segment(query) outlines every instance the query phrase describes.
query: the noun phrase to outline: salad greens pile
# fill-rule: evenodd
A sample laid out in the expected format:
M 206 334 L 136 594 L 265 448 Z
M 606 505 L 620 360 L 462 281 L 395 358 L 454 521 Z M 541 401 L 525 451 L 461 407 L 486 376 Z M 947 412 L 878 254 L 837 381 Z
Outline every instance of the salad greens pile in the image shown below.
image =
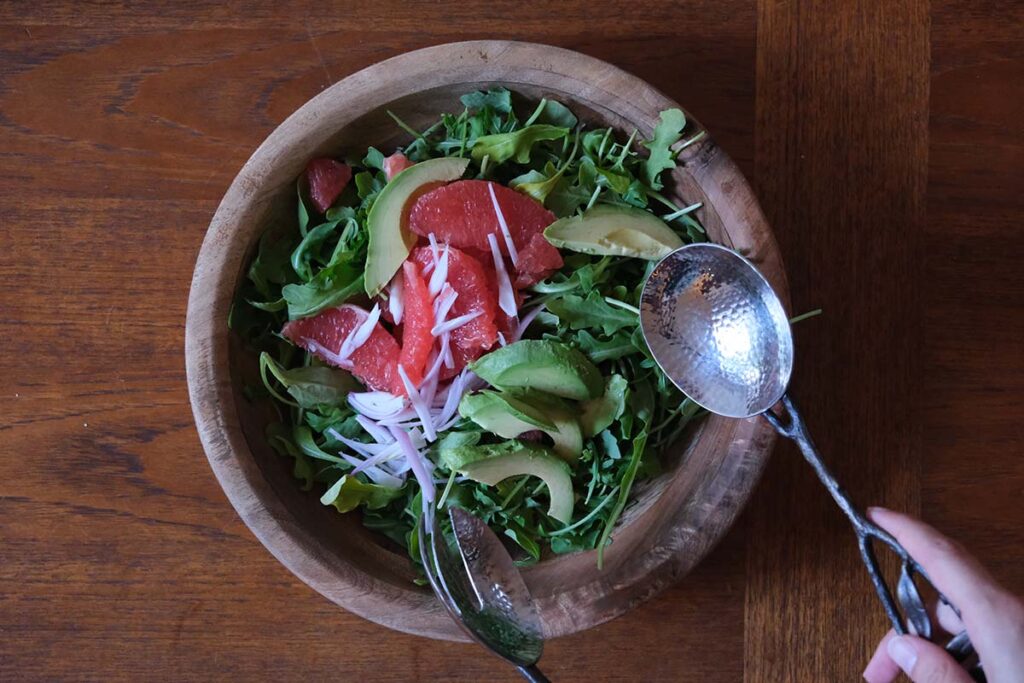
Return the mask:
M 465 443 L 509 444 L 463 416 L 427 450 L 438 485 L 438 505 L 462 505 L 520 548 L 520 562 L 536 562 L 547 548 L 556 554 L 598 548 L 598 563 L 637 480 L 657 474 L 660 452 L 678 439 L 699 408 L 676 389 L 655 364 L 639 330 L 639 297 L 655 261 L 609 255 L 591 255 L 563 250 L 564 268 L 526 290 L 522 312 L 542 307 L 525 333 L 525 339 L 557 341 L 579 351 L 597 367 L 606 385 L 602 399 L 611 412 L 596 434 L 585 428 L 581 454 L 570 467 L 574 501 L 569 524 L 548 516 L 548 491 L 540 480 L 523 474 L 490 486 L 459 475 L 441 451 Z M 363 387 L 346 371 L 328 366 L 279 335 L 283 324 L 350 301 L 364 301 L 363 273 L 367 256 L 367 215 L 387 182 L 384 154 L 371 146 L 363 157 L 347 160 L 354 179 L 323 215 L 312 208 L 303 179 L 298 183 L 297 224 L 275 226 L 263 238 L 228 322 L 260 355 L 261 386 L 248 388 L 250 398 L 273 397 L 280 417 L 266 429 L 272 448 L 294 460 L 294 474 L 306 490 L 320 486 L 323 502 L 345 513 L 360 508 L 364 525 L 395 541 L 419 563 L 415 528 L 422 508 L 420 488 L 413 476 L 393 482 L 370 481 L 364 473 L 346 477 L 353 467 L 346 441 L 373 443 L 346 397 Z M 611 128 L 589 128 L 561 103 L 546 99 L 524 109 L 515 108 L 512 92 L 500 88 L 463 95 L 461 113 L 443 114 L 433 126 L 418 132 L 393 115 L 396 124 L 412 137 L 403 152 L 412 163 L 440 157 L 469 158 L 467 177 L 497 181 L 532 197 L 562 219 L 598 206 L 636 207 L 656 215 L 686 242 L 706 239 L 694 212 L 700 205 L 679 206 L 663 194 L 665 172 L 675 168 L 678 151 L 703 135 L 690 133 L 681 110 L 664 110 L 650 140 L 639 140 L 637 131 L 622 141 Z

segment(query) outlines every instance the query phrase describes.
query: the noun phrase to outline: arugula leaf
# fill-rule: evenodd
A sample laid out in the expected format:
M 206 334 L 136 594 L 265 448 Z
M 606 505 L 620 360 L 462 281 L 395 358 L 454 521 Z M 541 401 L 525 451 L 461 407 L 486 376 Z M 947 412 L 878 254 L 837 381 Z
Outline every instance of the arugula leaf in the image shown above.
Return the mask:
M 385 158 L 382 152 L 373 146 L 369 147 L 365 156 L 362 161 L 363 165 L 368 168 L 372 168 L 380 171 L 384 171 L 384 160 Z
M 262 296 L 268 299 L 273 298 L 275 285 L 279 286 L 285 284 L 288 280 L 288 254 L 290 250 L 290 240 L 284 238 L 272 239 L 270 230 L 261 235 L 258 247 L 257 254 L 247 271 L 247 276 Z
M 319 252 L 325 241 L 333 235 L 338 222 L 327 222 L 317 226 L 308 232 L 299 244 L 293 251 L 290 258 L 290 263 L 293 270 L 303 281 L 307 282 L 312 279 L 312 263 L 320 258 Z
M 606 335 L 610 335 L 623 328 L 637 326 L 638 318 L 633 312 L 609 305 L 597 291 L 590 291 L 586 298 L 571 294 L 547 302 L 547 309 L 574 330 L 600 327 Z
M 533 562 L 539 561 L 540 557 L 540 547 L 527 531 L 520 525 L 508 519 L 503 533 L 517 543 L 523 550 L 527 552 Z
M 390 488 L 375 484 L 362 482 L 357 478 L 350 475 L 343 475 L 335 484 L 324 493 L 320 500 L 323 505 L 332 505 L 341 513 L 349 512 L 360 506 L 373 510 L 383 508 L 402 494 L 402 488 Z
M 476 139 L 471 151 L 472 158 L 478 162 L 487 157 L 491 164 L 499 164 L 511 159 L 521 164 L 529 164 L 531 151 L 535 144 L 544 140 L 554 140 L 566 137 L 569 133 L 569 128 L 540 124 L 536 124 L 513 132 L 481 136 Z
M 553 165 L 549 163 L 544 172 L 532 170 L 511 180 L 509 186 L 532 197 L 543 204 L 551 192 L 555 190 L 562 178 L 562 172 L 555 169 Z
M 290 437 L 288 429 L 283 423 L 273 422 L 266 427 L 265 434 L 271 447 L 280 455 L 294 458 L 293 477 L 304 480 L 302 490 L 307 491 L 311 489 L 314 481 L 314 473 L 312 464 L 306 456 L 296 448 Z
M 489 108 L 500 113 L 508 114 L 512 111 L 511 100 L 511 93 L 507 89 L 499 87 L 489 90 L 485 92 L 479 91 L 468 93 L 460 97 L 460 101 L 467 110 L 480 110 L 485 108 Z
M 568 107 L 555 100 L 548 99 L 544 99 L 542 108 L 537 116 L 536 120 L 542 123 L 568 128 L 575 128 L 578 122 L 577 118 Z
M 624 331 L 620 331 L 609 337 L 601 339 L 595 337 L 585 330 L 580 330 L 576 336 L 577 347 L 595 364 L 599 364 L 609 360 L 613 360 L 639 352 L 632 340 L 632 335 Z
M 323 269 L 307 284 L 290 284 L 282 287 L 282 295 L 288 306 L 289 319 L 293 320 L 314 315 L 327 308 L 339 305 L 363 291 L 363 272 L 349 263 L 340 263 L 332 267 Z
M 655 190 L 659 190 L 664 187 L 659 178 L 662 171 L 675 168 L 675 155 L 670 148 L 672 144 L 678 142 L 686 125 L 685 115 L 678 109 L 670 109 L 661 112 L 651 140 L 642 143 L 650 151 L 648 159 L 644 163 L 644 178 L 649 186 Z
M 625 507 L 643 455 L 645 451 L 648 434 L 645 427 L 633 442 L 632 450 L 629 463 L 619 483 L 619 492 L 617 500 L 606 522 L 597 545 L 598 556 L 597 563 L 599 569 L 603 568 L 604 551 L 609 542 L 614 527 Z
M 342 370 L 325 366 L 311 366 L 288 369 L 281 367 L 266 351 L 260 354 L 261 373 L 265 376 L 267 370 L 279 381 L 300 406 L 307 409 L 312 409 L 324 406 L 337 406 L 343 404 L 348 392 L 361 390 L 360 384 L 348 373 Z M 274 393 L 269 385 L 267 389 Z
M 306 207 L 302 194 L 302 184 L 304 175 L 299 178 L 296 184 L 296 191 L 298 202 L 297 212 L 299 232 L 304 237 L 307 231 L 309 220 L 309 212 Z

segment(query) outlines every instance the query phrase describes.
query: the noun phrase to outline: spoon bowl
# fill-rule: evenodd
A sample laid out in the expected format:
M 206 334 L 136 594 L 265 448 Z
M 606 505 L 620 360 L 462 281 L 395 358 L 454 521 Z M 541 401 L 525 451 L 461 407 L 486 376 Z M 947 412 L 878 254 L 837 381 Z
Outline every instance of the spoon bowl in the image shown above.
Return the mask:
M 728 417 L 745 418 L 765 412 L 782 398 L 790 379 L 793 361 L 793 342 L 787 316 L 781 302 L 769 283 L 754 266 L 736 252 L 716 244 L 700 243 L 683 247 L 667 255 L 652 272 L 643 291 L 640 308 L 642 333 L 656 360 L 670 379 L 691 399 L 709 411 Z

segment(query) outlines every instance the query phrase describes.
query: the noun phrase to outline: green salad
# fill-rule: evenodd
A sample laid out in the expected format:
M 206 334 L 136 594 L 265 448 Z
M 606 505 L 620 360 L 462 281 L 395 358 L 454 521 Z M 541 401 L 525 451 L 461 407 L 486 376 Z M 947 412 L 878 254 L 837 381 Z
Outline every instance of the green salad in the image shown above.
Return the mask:
M 265 432 L 275 451 L 294 460 L 294 477 L 341 513 L 360 512 L 363 524 L 403 547 L 419 563 L 416 526 L 425 506 L 461 506 L 482 519 L 509 543 L 520 563 L 537 562 L 544 554 L 596 549 L 598 565 L 636 482 L 659 473 L 661 451 L 678 439 L 699 408 L 676 389 L 653 361 L 639 329 L 639 300 L 644 281 L 659 258 L 683 244 L 706 239 L 694 213 L 700 204 L 680 205 L 662 193 L 679 151 L 699 138 L 679 109 L 664 110 L 650 140 L 589 126 L 558 101 L 526 102 L 505 88 L 464 94 L 461 111 L 444 114 L 423 132 L 392 116 L 409 140 L 400 150 L 346 149 L 343 157 L 312 159 L 297 183 L 296 217 L 263 236 L 229 323 L 259 355 L 262 384 L 248 389 L 251 400 L 271 397 L 280 417 Z

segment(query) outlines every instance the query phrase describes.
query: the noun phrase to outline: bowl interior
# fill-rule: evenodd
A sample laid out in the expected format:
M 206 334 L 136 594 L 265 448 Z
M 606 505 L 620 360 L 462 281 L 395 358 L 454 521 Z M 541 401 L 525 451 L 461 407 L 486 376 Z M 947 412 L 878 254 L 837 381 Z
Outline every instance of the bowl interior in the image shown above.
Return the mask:
M 361 156 L 370 144 L 386 152 L 410 140 L 387 114 L 389 110 L 418 130 L 434 122 L 440 112 L 460 110 L 460 94 L 501 84 L 527 101 L 550 97 L 569 105 L 584 123 L 650 135 L 660 110 L 676 105 L 640 81 L 596 60 L 555 48 L 514 43 L 482 42 L 430 48 L 378 64 L 332 87 L 302 108 L 267 139 L 239 175 L 219 209 L 197 265 L 188 321 L 189 380 L 197 422 L 212 465 L 235 507 L 265 545 L 294 572 L 336 603 L 393 628 L 441 638 L 462 637 L 427 590 L 413 586 L 414 571 L 405 552 L 362 526 L 356 513 L 342 515 L 318 502 L 318 491 L 303 492 L 291 472 L 291 461 L 274 453 L 264 437 L 265 425 L 276 416 L 269 402 L 251 402 L 242 395 L 244 385 L 258 383 L 257 360 L 226 327 L 226 311 L 265 230 L 294 230 L 295 179 L 313 155 Z M 769 430 L 756 420 L 736 421 L 711 416 L 700 421 L 663 458 L 664 474 L 638 484 L 607 552 L 604 570 L 597 569 L 595 552 L 547 557 L 524 573 L 537 602 L 549 637 L 574 632 L 617 616 L 688 571 L 726 531 L 756 480 L 773 440 Z M 759 264 L 785 299 L 785 285 L 775 245 L 745 181 L 725 155 L 707 137 L 683 151 L 666 194 L 682 204 L 703 203 L 698 215 L 713 240 L 736 248 Z M 462 67 L 440 74 L 428 68 L 432 59 L 452 59 L 453 52 L 464 56 Z M 565 66 L 559 74 L 551 70 L 552 59 Z M 593 87 L 599 73 L 604 87 Z

